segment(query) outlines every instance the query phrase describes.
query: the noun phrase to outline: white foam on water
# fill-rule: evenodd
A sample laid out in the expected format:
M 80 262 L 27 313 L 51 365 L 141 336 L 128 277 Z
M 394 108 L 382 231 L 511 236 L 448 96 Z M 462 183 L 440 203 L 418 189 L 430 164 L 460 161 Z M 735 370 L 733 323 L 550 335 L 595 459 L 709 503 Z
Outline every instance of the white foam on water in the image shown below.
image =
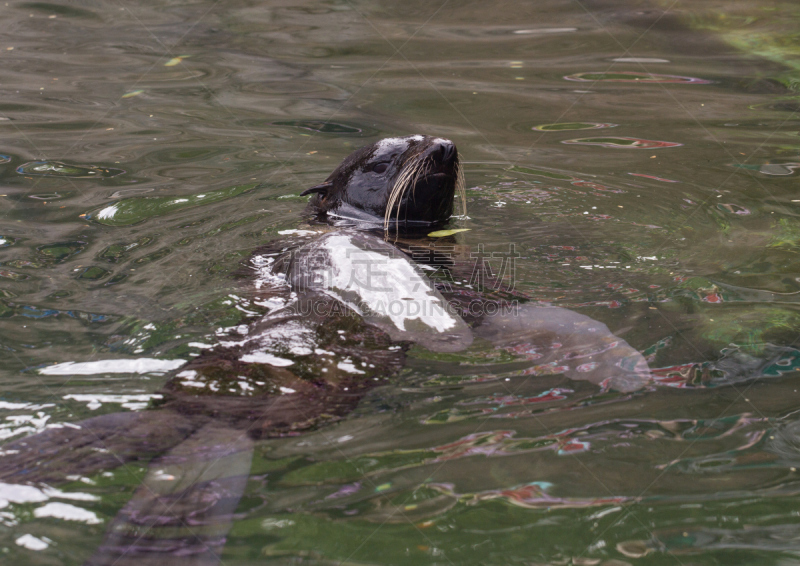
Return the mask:
M 312 349 L 307 347 L 299 346 L 292 346 L 289 350 L 290 353 L 301 356 L 310 355 L 314 353 Z
M 0 482 L 0 508 L 5 508 L 12 504 L 44 503 L 52 498 L 61 499 L 83 501 L 96 501 L 100 499 L 96 495 L 78 492 L 66 492 L 53 488 L 47 486 L 40 488 L 28 485 L 10 484 Z
M 4 508 L 10 503 L 31 503 L 48 501 L 49 497 L 41 489 L 31 486 L 0 483 L 0 508 Z
M 36 410 L 56 406 L 53 404 L 46 404 L 40 405 L 29 403 L 17 403 L 4 401 L 0 401 L 0 409 L 11 410 L 22 410 L 20 409 Z
M 72 521 L 82 522 L 88 524 L 98 524 L 103 521 L 98 518 L 96 514 L 90 511 L 70 504 L 57 502 L 50 502 L 41 507 L 35 509 L 33 513 L 36 518 L 44 518 L 48 517 Z
M 285 230 L 278 231 L 278 234 L 283 235 L 312 235 L 317 233 L 315 231 L 298 229 L 289 229 Z
M 139 374 L 152 373 L 164 373 L 181 367 L 186 361 L 181 359 L 166 360 L 147 358 L 138 359 L 122 359 L 100 360 L 89 362 L 65 362 L 38 369 L 38 373 L 45 375 L 60 375 L 64 376 L 75 375 L 93 375 L 111 373 L 135 373 Z
M 119 404 L 123 407 L 132 410 L 145 409 L 151 399 L 159 399 L 163 396 L 159 394 L 136 394 L 122 395 L 100 394 L 68 394 L 62 398 L 66 400 L 73 400 L 87 403 L 87 407 L 91 410 L 95 410 L 102 406 L 103 403 L 108 403 Z
M 284 367 L 292 365 L 294 362 L 285 358 L 281 358 L 265 352 L 254 352 L 256 353 L 247 354 L 240 358 L 241 361 L 247 363 L 262 363 L 272 365 L 278 367 Z
M 49 543 L 42 539 L 36 537 L 30 534 L 25 534 L 15 540 L 15 543 L 20 546 L 29 550 L 38 551 L 44 550 L 49 547 Z
M 14 415 L 5 417 L 5 421 L 0 426 L 0 439 L 6 439 L 24 433 L 37 433 L 42 431 L 46 428 L 62 428 L 64 425 L 56 424 L 46 424 L 51 417 L 40 410 L 34 415 Z
M 341 369 L 350 373 L 360 374 L 364 374 L 367 372 L 357 369 L 352 362 L 342 361 L 344 362 L 338 362 L 337 367 Z

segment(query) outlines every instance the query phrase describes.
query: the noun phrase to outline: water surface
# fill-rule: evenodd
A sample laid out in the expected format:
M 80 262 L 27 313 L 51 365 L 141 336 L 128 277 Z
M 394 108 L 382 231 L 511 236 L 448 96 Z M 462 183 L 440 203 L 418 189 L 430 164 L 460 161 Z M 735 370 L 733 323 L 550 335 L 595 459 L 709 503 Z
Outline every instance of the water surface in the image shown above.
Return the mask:
M 540 302 L 568 308 L 602 322 L 645 356 L 654 375 L 648 387 L 627 394 L 535 370 L 530 352 L 493 350 L 483 342 L 458 355 L 435 354 L 415 345 L 396 383 L 375 390 L 346 421 L 307 435 L 257 442 L 245 493 L 238 505 L 222 557 L 224 564 L 780 564 L 796 563 L 800 546 L 797 393 L 800 280 L 797 176 L 800 169 L 796 47 L 786 25 L 800 15 L 790 3 L 708 1 L 702 8 L 663 2 L 361 2 L 217 3 L 144 4 L 11 2 L 0 8 L 5 24 L 0 46 L 2 218 L 0 222 L 0 346 L 3 355 L 0 436 L 9 439 L 105 413 L 144 409 L 166 378 L 147 363 L 42 372 L 52 364 L 117 359 L 185 360 L 216 341 L 218 330 L 236 326 L 257 309 L 232 275 L 254 248 L 304 226 L 302 190 L 321 181 L 351 150 L 385 136 L 424 133 L 452 138 L 465 160 L 469 218 L 452 221 L 460 250 L 517 251 L 515 286 Z M 146 473 L 143 461 L 73 482 L 44 495 L 0 495 L 0 551 L 14 564 L 82 564 Z

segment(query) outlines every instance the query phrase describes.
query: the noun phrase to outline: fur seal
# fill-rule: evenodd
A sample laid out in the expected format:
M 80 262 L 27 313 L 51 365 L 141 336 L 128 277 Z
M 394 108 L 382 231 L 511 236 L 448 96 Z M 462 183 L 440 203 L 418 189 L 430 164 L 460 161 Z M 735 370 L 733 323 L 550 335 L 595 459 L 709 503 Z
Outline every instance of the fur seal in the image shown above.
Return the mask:
M 308 189 L 310 214 L 341 229 L 277 242 L 255 251 L 245 265 L 245 283 L 268 312 L 221 339 L 219 344 L 175 370 L 161 390 L 162 400 L 146 411 L 105 415 L 7 443 L 0 461 L 0 481 L 13 484 L 63 483 L 74 475 L 88 476 L 138 460 L 149 460 L 149 470 L 136 492 L 110 524 L 103 542 L 85 564 L 92 566 L 129 566 L 169 562 L 202 566 L 216 565 L 249 475 L 255 440 L 293 435 L 346 417 L 370 389 L 391 379 L 403 366 L 407 346 L 414 342 L 434 351 L 455 351 L 469 347 L 475 334 L 498 348 L 506 348 L 509 330 L 531 350 L 560 339 L 572 349 L 569 364 L 557 366 L 568 377 L 600 382 L 621 371 L 619 361 L 628 358 L 631 376 L 641 369 L 642 356 L 596 321 L 565 309 L 528 307 L 518 316 L 476 317 L 473 303 L 496 304 L 499 296 L 476 289 L 450 292 L 434 284 L 415 260 L 384 236 L 388 231 L 398 236 L 445 223 L 453 213 L 455 195 L 460 194 L 464 210 L 464 181 L 457 149 L 449 139 L 417 135 L 381 140 L 354 152 L 322 183 Z M 439 264 L 434 250 L 423 263 Z M 641 385 L 621 382 L 623 388 L 633 389 Z M 587 368 L 590 360 L 602 369 Z

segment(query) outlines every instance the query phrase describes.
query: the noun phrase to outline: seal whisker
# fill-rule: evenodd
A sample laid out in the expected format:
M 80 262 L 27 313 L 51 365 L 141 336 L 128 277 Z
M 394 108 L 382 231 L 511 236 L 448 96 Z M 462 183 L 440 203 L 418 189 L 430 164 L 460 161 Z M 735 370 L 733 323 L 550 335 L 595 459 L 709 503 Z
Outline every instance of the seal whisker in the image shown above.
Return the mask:
M 426 158 L 420 160 L 417 168 L 416 173 L 411 184 L 410 184 L 412 193 L 411 194 L 411 198 L 414 199 L 417 185 L 419 180 L 420 176 L 424 177 L 428 172 L 430 164 L 430 160 Z
M 463 166 L 459 157 L 456 162 L 456 183 L 455 192 L 460 196 L 461 210 L 461 215 L 466 218 L 467 215 L 466 190 L 465 184 L 466 185 Z
M 391 215 L 391 212 L 394 206 L 398 196 L 404 182 L 404 178 L 407 173 L 407 168 L 404 168 L 398 176 L 391 190 L 385 212 L 384 217 L 384 230 L 388 232 L 388 226 Z
M 398 197 L 399 201 L 397 206 L 396 219 L 396 227 L 399 226 L 400 203 L 410 187 L 415 187 L 421 170 L 423 165 L 423 161 L 415 158 L 412 169 L 410 171 L 406 181 Z
M 399 213 L 403 195 L 411 182 L 412 176 L 415 170 L 415 164 L 413 161 L 405 172 L 406 173 L 402 178 L 402 182 L 398 186 L 397 194 L 395 195 L 396 205 L 396 211 L 395 220 L 396 226 L 399 221 Z
M 390 194 L 385 213 L 384 222 L 384 230 L 388 231 L 389 224 L 392 210 L 397 206 L 396 218 L 396 222 L 399 222 L 400 203 L 404 194 L 412 182 L 421 165 L 420 160 L 410 160 L 405 166 L 397 178 Z
M 406 170 L 404 168 L 398 176 L 391 190 L 388 200 L 384 215 L 384 230 L 387 231 L 388 229 L 388 225 L 392 209 L 396 200 L 399 189 L 402 184 L 402 180 L 405 174 Z

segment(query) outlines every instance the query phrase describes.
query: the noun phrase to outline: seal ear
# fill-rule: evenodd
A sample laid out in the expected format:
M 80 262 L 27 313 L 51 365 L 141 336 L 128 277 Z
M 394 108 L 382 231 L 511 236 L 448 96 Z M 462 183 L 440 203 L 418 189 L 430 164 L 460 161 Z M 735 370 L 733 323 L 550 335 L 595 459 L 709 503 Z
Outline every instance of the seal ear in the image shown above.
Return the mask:
M 324 196 L 328 194 L 326 193 L 333 187 L 333 183 L 329 181 L 326 181 L 322 183 L 313 187 L 307 189 L 300 194 L 300 196 L 305 196 L 314 193 L 318 193 Z

